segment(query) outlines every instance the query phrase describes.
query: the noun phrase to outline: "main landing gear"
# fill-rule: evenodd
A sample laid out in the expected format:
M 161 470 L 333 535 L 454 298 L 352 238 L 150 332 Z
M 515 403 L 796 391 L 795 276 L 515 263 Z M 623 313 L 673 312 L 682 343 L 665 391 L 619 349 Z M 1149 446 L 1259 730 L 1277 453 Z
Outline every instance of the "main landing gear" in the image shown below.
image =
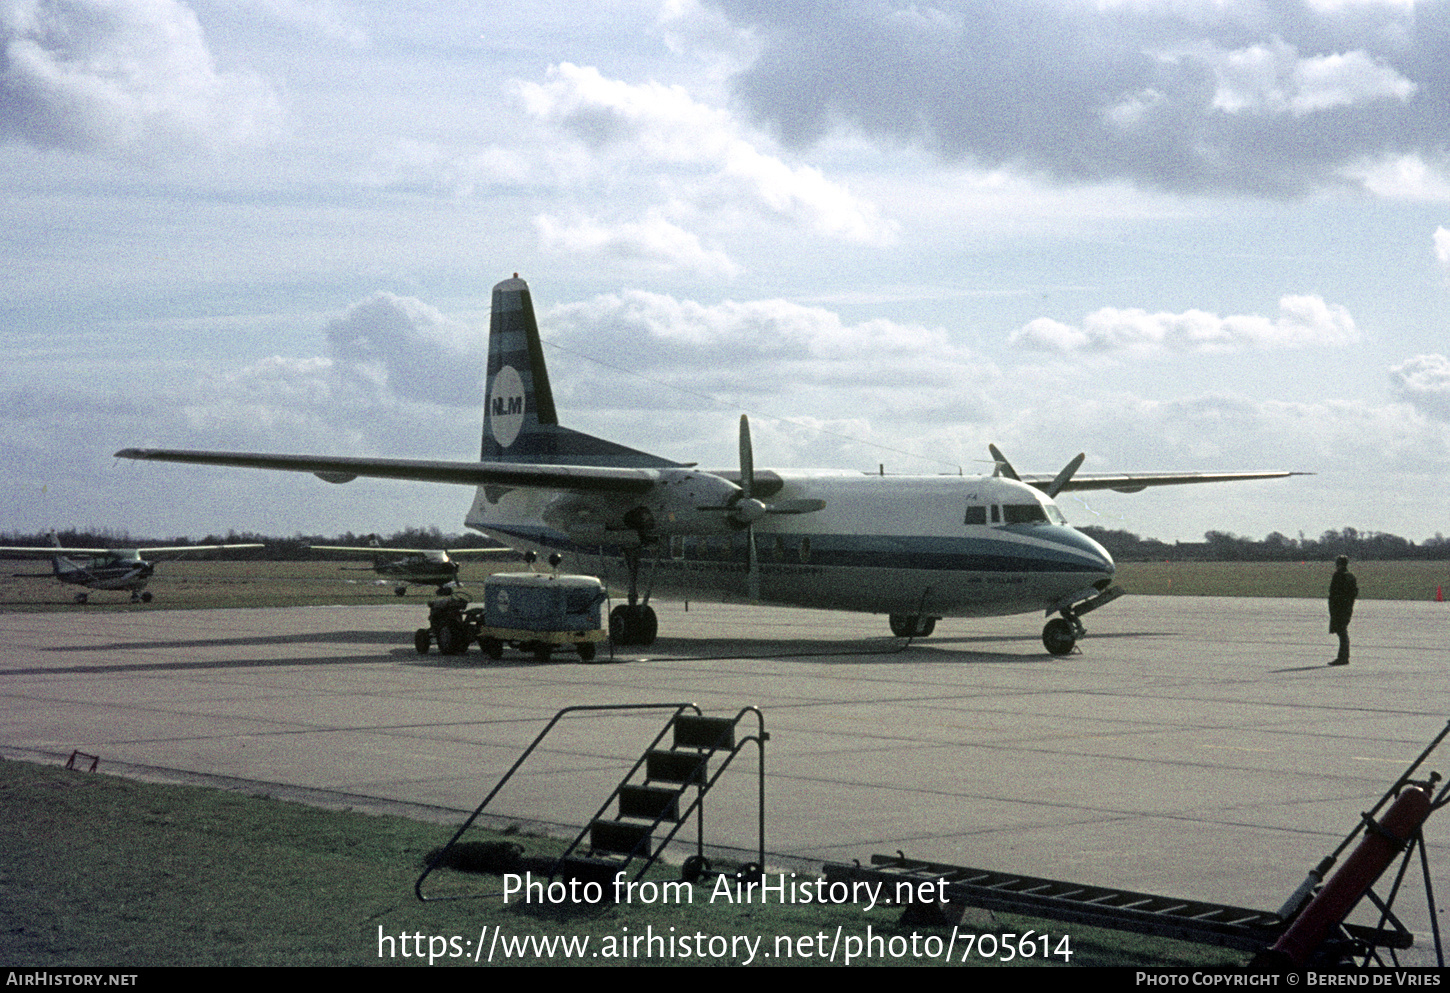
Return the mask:
M 889 621 L 890 629 L 896 637 L 929 637 L 933 632 L 938 618 L 930 616 L 899 614 L 889 614 Z
M 640 603 L 639 591 L 640 554 L 638 549 L 628 549 L 623 553 L 629 574 L 628 603 L 614 608 L 610 613 L 609 622 L 610 639 L 614 645 L 646 647 L 653 644 L 657 637 L 658 621 L 655 613 L 648 603 L 648 591 Z

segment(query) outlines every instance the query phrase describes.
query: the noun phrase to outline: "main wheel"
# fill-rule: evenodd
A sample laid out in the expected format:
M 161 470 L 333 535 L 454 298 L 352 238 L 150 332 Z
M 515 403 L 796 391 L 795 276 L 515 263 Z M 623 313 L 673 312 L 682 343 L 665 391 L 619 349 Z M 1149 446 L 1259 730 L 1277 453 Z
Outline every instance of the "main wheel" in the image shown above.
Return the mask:
M 146 603 L 152 602 L 153 598 L 153 594 L 149 591 L 143 591 L 140 595 L 141 602 Z
M 419 655 L 424 655 L 428 654 L 431 643 L 431 631 L 427 628 L 420 628 L 415 631 L 414 641 L 415 649 Z
M 577 647 L 578 655 L 582 663 L 591 663 L 596 658 L 596 646 L 591 642 L 581 642 Z
M 479 641 L 480 648 L 490 659 L 497 660 L 502 658 L 504 647 L 503 643 L 497 639 L 490 637 L 481 637 Z
M 615 645 L 625 646 L 634 644 L 634 613 L 626 604 L 615 607 L 610 613 L 609 622 L 610 639 Z
M 610 640 L 617 645 L 650 646 L 656 640 L 658 628 L 658 620 L 653 608 L 646 605 L 619 605 L 610 613 Z
M 638 644 L 645 647 L 652 645 L 656 640 L 658 628 L 658 622 L 656 614 L 652 607 L 645 605 L 639 609 Z
M 1064 618 L 1058 617 L 1048 622 L 1043 629 L 1042 638 L 1045 647 L 1050 654 L 1060 656 L 1069 654 L 1075 646 L 1076 636 L 1073 625 Z
M 894 636 L 901 637 L 926 637 L 933 633 L 937 618 L 928 616 L 917 615 L 891 614 L 889 618 L 889 625 Z
M 395 595 L 401 597 L 405 596 L 407 590 L 407 586 L 399 586 L 394 589 Z

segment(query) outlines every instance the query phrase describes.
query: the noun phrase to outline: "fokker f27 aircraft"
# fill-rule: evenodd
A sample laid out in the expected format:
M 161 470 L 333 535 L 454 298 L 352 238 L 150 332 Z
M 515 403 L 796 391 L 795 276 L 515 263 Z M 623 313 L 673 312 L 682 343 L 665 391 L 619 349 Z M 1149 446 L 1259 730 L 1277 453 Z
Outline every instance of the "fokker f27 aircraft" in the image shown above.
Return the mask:
M 990 476 L 901 476 L 843 471 L 755 470 L 747 419 L 740 418 L 740 468 L 707 472 L 565 428 L 558 423 L 528 286 L 516 275 L 494 287 L 481 457 L 477 463 L 153 449 L 123 449 L 118 457 L 307 472 L 341 484 L 361 476 L 477 486 L 465 524 L 525 552 L 559 552 L 573 571 L 627 576 L 628 600 L 610 614 L 615 644 L 649 645 L 657 634 L 657 619 L 648 599 L 655 588 L 695 598 L 884 613 L 897 636 L 929 636 L 938 618 L 1007 615 L 1041 610 L 1050 617 L 1042 637 L 1049 652 L 1066 655 L 1085 632 L 1079 617 L 1123 592 L 1111 584 L 1116 566 L 1105 549 L 1067 524 L 1052 498 L 1062 492 L 1096 489 L 1136 492 L 1151 486 L 1275 478 L 1295 474 L 1284 471 L 1078 475 L 1081 453 L 1053 478 L 1019 474 L 993 445 L 994 471 Z
M 52 560 L 53 574 L 16 574 L 53 577 L 63 584 L 83 586 L 88 590 L 129 590 L 132 602 L 151 602 L 153 595 L 145 589 L 153 574 L 156 565 L 142 556 L 158 554 L 172 555 L 199 550 L 252 549 L 265 547 L 255 543 L 156 547 L 129 549 L 63 548 L 56 533 L 51 531 L 52 546 L 26 547 L 0 547 L 0 555 L 48 555 Z M 89 593 L 82 591 L 75 595 L 75 603 L 87 604 Z
M 460 564 L 451 557 L 502 553 L 514 551 L 511 547 L 451 549 L 400 549 L 381 546 L 379 535 L 369 535 L 369 546 L 339 546 L 311 545 L 307 547 L 316 550 L 349 553 L 366 553 L 374 556 L 374 564 L 367 569 L 399 584 L 393 590 L 400 597 L 406 594 L 408 584 L 426 585 L 437 587 L 456 582 Z

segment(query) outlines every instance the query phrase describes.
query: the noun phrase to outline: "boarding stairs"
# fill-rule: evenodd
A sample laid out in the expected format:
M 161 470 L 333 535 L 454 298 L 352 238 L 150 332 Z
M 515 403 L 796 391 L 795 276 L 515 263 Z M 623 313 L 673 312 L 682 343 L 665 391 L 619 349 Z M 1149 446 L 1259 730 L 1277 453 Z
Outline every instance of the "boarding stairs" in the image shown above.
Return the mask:
M 693 815 L 696 824 L 695 855 L 687 862 L 686 875 L 696 875 L 704 863 L 704 799 L 745 745 L 756 744 L 758 755 L 758 865 L 764 865 L 764 743 L 768 738 L 759 709 L 747 706 L 732 717 L 713 717 L 682 712 L 674 715 L 559 859 L 553 875 L 604 882 L 616 879 L 621 872 L 640 880 Z M 741 722 L 750 714 L 756 718 L 756 735 L 738 736 Z
M 693 703 L 577 705 L 559 710 L 443 848 L 436 852 L 415 884 L 415 895 L 424 902 L 463 898 L 457 895 L 424 895 L 423 883 L 436 868 L 449 863 L 449 855 L 498 793 L 564 718 L 583 713 L 665 710 L 671 713 L 623 778 L 558 858 L 528 860 L 529 868 L 552 880 L 558 878 L 600 883 L 608 893 L 615 878 L 640 880 L 693 817 L 695 823 L 694 854 L 686 859 L 681 873 L 690 882 L 710 867 L 704 851 L 704 800 L 740 752 L 753 745 L 757 755 L 757 861 L 742 871 L 757 876 L 764 861 L 765 790 L 764 779 L 764 747 L 769 738 L 760 709 L 748 705 L 731 717 L 707 716 Z

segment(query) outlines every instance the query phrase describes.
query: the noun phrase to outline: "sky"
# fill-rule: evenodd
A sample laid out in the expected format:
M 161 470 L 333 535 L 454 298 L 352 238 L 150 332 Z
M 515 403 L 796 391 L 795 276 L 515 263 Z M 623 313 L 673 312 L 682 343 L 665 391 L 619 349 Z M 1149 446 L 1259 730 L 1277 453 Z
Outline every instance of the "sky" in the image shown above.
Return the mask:
M 1315 474 L 1274 481 L 1060 497 L 1068 521 L 1193 542 L 1212 529 L 1257 538 L 1351 528 L 1423 540 L 1450 529 L 1450 6 L 1448 0 L 1098 0 L 778 3 L 765 0 L 519 0 L 510 4 L 249 0 L 8 0 L 0 9 L 0 344 L 0 532 L 95 527 L 145 535 L 386 533 L 415 525 L 461 532 L 468 488 L 122 461 L 113 452 L 135 446 L 455 459 L 477 457 L 491 286 L 516 272 L 531 285 L 562 424 L 660 455 L 722 469 L 737 465 L 737 417 L 750 414 L 757 466 L 951 474 L 990 472 L 989 441 L 1025 472 L 1054 473 L 1081 450 L 1086 472 L 1284 469 Z

